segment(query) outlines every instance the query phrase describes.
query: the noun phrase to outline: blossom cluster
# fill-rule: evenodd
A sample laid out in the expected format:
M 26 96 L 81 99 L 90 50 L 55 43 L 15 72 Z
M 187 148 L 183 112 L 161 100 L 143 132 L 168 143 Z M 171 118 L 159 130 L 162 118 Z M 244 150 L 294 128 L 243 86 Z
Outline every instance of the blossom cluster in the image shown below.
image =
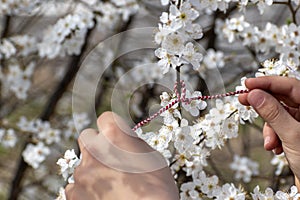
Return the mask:
M 29 134 L 31 134 L 31 141 L 26 147 L 22 154 L 25 162 L 26 162 L 36 170 L 41 164 L 43 162 L 47 159 L 51 152 L 51 146 L 55 144 L 60 143 L 63 139 L 67 139 L 71 137 L 71 136 L 76 137 L 75 135 L 77 132 L 76 128 L 81 130 L 87 126 L 90 122 L 86 113 L 80 113 L 78 114 L 74 114 L 74 118 L 75 122 L 71 121 L 68 122 L 65 130 L 57 129 L 51 127 L 50 121 L 43 121 L 40 119 L 28 120 L 25 116 L 21 117 L 17 125 L 22 132 Z M 66 176 L 64 171 L 63 176 Z M 76 122 L 76 127 L 74 125 Z M 65 155 L 68 157 L 68 154 Z
M 299 35 L 300 27 L 293 22 L 287 25 L 286 24 L 279 27 L 276 25 L 269 22 L 264 26 L 264 29 L 260 29 L 259 27 L 251 25 L 250 23 L 246 21 L 243 15 L 242 16 L 225 20 L 225 23 L 219 22 L 217 29 L 221 29 L 225 38 L 231 43 L 235 41 L 241 40 L 244 46 L 252 47 L 256 52 L 261 53 L 267 54 L 273 49 L 279 54 L 283 61 L 288 62 L 292 62 L 296 66 L 300 64 L 299 57 L 300 38 Z
M 175 69 L 175 68 L 180 66 L 184 64 L 191 64 L 196 71 L 200 66 L 200 62 L 203 58 L 202 54 L 201 54 L 199 49 L 193 43 L 188 40 L 193 39 L 200 39 L 203 35 L 202 31 L 202 27 L 198 24 L 193 22 L 199 17 L 199 12 L 193 8 L 191 4 L 187 1 L 178 6 L 171 4 L 169 12 L 163 12 L 160 18 L 160 21 L 157 33 L 155 35 L 155 42 L 162 46 L 156 50 L 155 55 L 161 60 L 157 63 L 162 69 L 163 74 L 167 73 L 171 67 Z
M 266 188 L 264 192 L 260 192 L 260 190 L 259 186 L 256 186 L 254 189 L 253 193 L 251 193 L 252 199 L 255 200 L 267 199 L 282 200 L 292 199 L 295 200 L 300 198 L 300 194 L 296 186 L 292 186 L 290 189 L 290 192 L 288 193 L 280 191 L 277 191 L 275 194 L 271 188 Z
M 207 176 L 203 170 L 202 172 L 195 174 L 193 174 L 193 181 L 191 182 L 183 183 L 181 186 L 180 190 L 182 191 L 180 194 L 180 199 L 182 200 L 195 199 L 199 199 L 202 194 L 206 195 L 208 198 L 221 200 L 222 199 L 236 199 L 238 200 L 245 199 L 246 194 L 239 188 L 237 188 L 232 184 L 227 183 L 222 186 L 218 185 L 219 181 L 218 177 L 214 175 L 215 176 Z
M 161 114 L 164 122 L 163 126 L 156 132 L 149 132 L 143 133 L 141 129 L 137 130 L 138 135 L 144 140 L 153 148 L 162 153 L 170 164 L 171 163 L 170 167 L 175 175 L 179 170 L 183 170 L 187 176 L 191 176 L 194 183 L 182 184 L 182 200 L 187 193 L 193 193 L 194 197 L 199 196 L 199 189 L 195 195 L 195 188 L 201 188 L 202 182 L 198 184 L 198 173 L 203 173 L 203 169 L 208 165 L 207 159 L 210 155 L 211 151 L 217 148 L 221 148 L 225 145 L 225 141 L 238 136 L 238 126 L 239 122 L 251 121 L 259 115 L 250 107 L 246 108 L 239 104 L 236 97 L 228 97 L 224 99 L 217 99 L 215 103 L 215 107 L 211 108 L 207 114 L 203 117 L 198 118 L 194 124 L 190 125 L 188 121 L 184 118 L 179 110 L 179 104 L 177 103 L 168 110 Z M 236 175 L 237 179 L 241 178 L 246 182 L 250 181 L 252 175 L 258 175 L 258 166 L 247 159 L 243 162 L 238 163 L 236 158 L 232 165 L 232 169 L 236 170 Z M 197 116 L 201 113 L 199 111 L 206 108 L 206 103 L 199 100 L 193 100 L 186 106 L 184 101 L 181 106 L 193 116 Z M 164 92 L 161 96 L 161 106 L 163 107 L 173 100 L 177 98 L 176 93 L 170 94 Z M 186 98 L 201 96 L 201 92 L 191 92 L 187 89 Z M 210 193 L 206 193 L 210 198 L 215 196 L 222 199 L 220 192 L 214 191 L 216 194 Z M 244 196 L 243 192 L 235 188 L 236 193 L 240 193 Z M 222 187 L 235 187 L 230 184 Z M 187 185 L 192 186 L 188 192 Z M 215 185 L 219 182 L 214 180 Z M 214 189 L 210 185 L 209 188 Z M 208 181 L 203 182 L 208 184 Z M 217 187 L 219 188 L 221 192 L 221 187 Z
M 51 144 L 59 142 L 61 139 L 61 132 L 60 130 L 51 128 L 50 123 L 46 121 L 45 122 L 39 119 L 35 120 L 32 120 L 28 121 L 25 117 L 21 117 L 17 125 L 20 129 L 20 130 L 24 132 L 28 132 L 33 134 L 33 139 L 34 143 L 29 143 L 26 147 L 22 154 L 25 162 L 26 162 L 34 168 L 38 168 L 41 163 L 45 160 L 50 153 L 50 148 L 46 145 L 51 145 Z
M 221 186 L 218 185 L 219 181 L 218 177 L 214 175 L 215 176 L 207 176 L 203 170 L 200 174 L 194 175 L 195 177 L 192 182 L 183 183 L 180 188 L 182 192 L 180 194 L 180 199 L 182 200 L 201 199 L 201 196 L 205 195 L 207 197 L 211 199 L 217 199 L 219 200 L 228 199 L 245 200 L 247 195 L 245 191 L 241 188 L 237 188 L 234 184 L 230 183 L 226 183 Z M 274 192 L 271 188 L 267 187 L 264 192 L 261 192 L 259 186 L 256 186 L 251 194 L 252 199 L 255 200 L 271 199 L 278 200 L 284 200 L 291 199 L 295 200 L 299 199 L 300 195 L 299 191 L 298 191 L 296 186 L 292 186 L 289 193 L 281 191 Z
M 37 51 L 36 42 L 37 42 L 35 38 L 28 35 L 17 35 L 19 36 L 14 36 L 7 38 L 2 39 L 0 43 L 0 59 L 8 59 L 14 57 L 25 57 Z
M 105 27 L 112 29 L 117 24 L 120 17 L 125 21 L 127 21 L 131 15 L 137 12 L 139 7 L 135 0 L 125 0 L 127 1 L 99 2 L 93 2 L 89 3 L 88 2 L 89 6 L 84 6 L 82 5 L 77 7 L 73 14 L 69 14 L 63 18 L 59 19 L 55 25 L 49 27 L 45 32 L 42 42 L 38 45 L 39 49 L 39 53 L 40 57 L 48 57 L 50 60 L 58 56 L 73 55 L 79 55 L 81 51 L 82 46 L 85 41 L 85 37 L 88 30 L 92 28 L 96 25 L 99 29 Z
M 44 34 L 42 41 L 38 46 L 39 52 L 40 57 L 49 57 L 47 58 L 52 59 L 60 55 L 60 56 L 69 55 L 77 55 L 81 52 L 81 48 L 84 42 L 85 36 L 88 30 L 94 26 L 93 15 L 89 10 L 82 10 L 81 12 L 77 12 L 73 14 L 70 14 L 63 18 L 59 19 L 55 25 L 50 27 Z
M 241 157 L 237 155 L 234 155 L 234 161 L 230 164 L 230 168 L 234 171 L 236 171 L 235 175 L 235 179 L 239 181 L 242 177 L 244 182 L 250 182 L 252 174 L 253 175 L 257 175 L 259 174 L 258 169 L 258 163 L 253 161 L 247 157 Z
M 1 63 L 0 80 L 3 85 L 3 90 L 8 90 L 13 92 L 18 99 L 26 99 L 28 95 L 28 92 L 31 86 L 31 78 L 34 72 L 35 68 L 35 62 L 33 61 L 28 63 L 20 62 L 18 58 L 25 58 L 29 55 L 34 53 L 37 51 L 36 42 L 36 38 L 26 35 L 17 35 L 19 36 L 14 36 L 7 38 L 5 38 L 0 41 L 0 60 L 9 60 L 7 64 Z
M 231 3 L 237 3 L 240 10 L 244 11 L 246 7 L 247 6 L 251 5 L 255 5 L 258 9 L 261 15 L 262 14 L 263 14 L 265 10 L 275 3 L 274 2 L 273 0 L 223 0 L 192 0 L 190 1 L 197 9 L 198 10 L 206 10 L 207 15 L 208 14 L 218 10 L 225 12 L 229 9 Z M 169 0 L 161 0 L 161 4 L 164 6 L 171 4 L 169 3 L 175 4 L 175 5 L 179 3 L 179 0 L 173 0 L 175 1 Z M 296 6 L 300 5 L 300 0 L 291 0 L 292 3 Z
M 8 15 L 19 15 L 20 13 L 27 14 L 29 13 L 40 4 L 43 2 L 40 0 L 9 0 L 7 1 L 1 1 L 0 10 L 0 14 L 1 16 Z
M 63 158 L 59 158 L 56 164 L 60 166 L 60 172 L 64 179 L 65 180 L 69 179 L 68 180 L 68 183 L 74 183 L 73 172 L 74 174 L 74 169 L 79 165 L 81 160 L 79 159 L 75 153 L 74 149 L 70 150 L 67 150 L 65 153 Z
M 59 167 L 60 169 L 60 173 L 65 181 L 67 180 L 68 183 L 75 183 L 75 181 L 73 175 L 75 168 L 80 164 L 81 160 L 81 155 L 79 159 L 74 150 L 75 149 L 69 149 L 65 151 L 64 156 L 63 158 L 59 158 L 56 163 Z M 66 200 L 66 197 L 65 190 L 62 186 L 59 190 L 58 196 L 57 196 L 56 200 Z
M 5 77 L 4 73 L 1 73 L 0 79 L 4 85 L 4 88 L 9 90 L 9 91 L 13 92 L 18 99 L 26 99 L 28 95 L 28 92 L 32 84 L 31 79 L 34 72 L 35 67 L 35 63 L 30 63 L 26 66 L 25 67 L 21 66 L 15 59 L 15 62 L 10 63 L 8 66 L 8 71 Z

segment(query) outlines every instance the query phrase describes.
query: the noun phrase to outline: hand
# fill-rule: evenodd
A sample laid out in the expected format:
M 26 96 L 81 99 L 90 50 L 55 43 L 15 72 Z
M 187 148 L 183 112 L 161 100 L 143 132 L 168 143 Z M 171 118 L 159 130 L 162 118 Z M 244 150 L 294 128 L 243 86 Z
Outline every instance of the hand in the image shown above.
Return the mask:
M 146 160 L 137 158 L 132 160 L 124 159 L 124 156 L 114 152 L 115 146 L 119 150 L 131 153 L 147 153 L 155 151 L 149 145 L 134 135 L 134 134 L 121 118 L 111 112 L 107 112 L 98 117 L 97 124 L 100 134 L 96 130 L 90 129 L 84 130 L 81 134 L 78 140 L 80 149 L 82 154 L 82 160 L 79 166 L 75 169 L 74 176 L 75 183 L 67 185 L 66 190 L 66 196 L 68 200 L 80 199 L 101 200 L 155 200 L 175 200 L 179 199 L 179 193 L 172 175 L 167 165 L 159 170 L 141 173 L 136 173 L 126 172 L 126 169 L 130 170 L 135 166 L 140 166 L 134 170 L 147 169 L 147 166 L 155 165 L 156 162 L 161 162 L 163 158 L 158 152 L 154 152 L 157 155 Z M 109 146 L 103 141 L 108 141 Z
M 291 169 L 295 175 L 295 182 L 299 190 L 300 188 L 300 133 L 300 81 L 293 78 L 279 77 L 276 76 L 272 77 L 263 77 L 247 79 L 245 83 L 250 92 L 239 96 L 239 101 L 245 105 L 251 105 L 266 122 L 263 129 L 264 143 L 264 148 L 267 150 L 272 150 L 277 154 L 284 152 Z M 284 108 L 280 102 L 282 102 L 288 107 Z

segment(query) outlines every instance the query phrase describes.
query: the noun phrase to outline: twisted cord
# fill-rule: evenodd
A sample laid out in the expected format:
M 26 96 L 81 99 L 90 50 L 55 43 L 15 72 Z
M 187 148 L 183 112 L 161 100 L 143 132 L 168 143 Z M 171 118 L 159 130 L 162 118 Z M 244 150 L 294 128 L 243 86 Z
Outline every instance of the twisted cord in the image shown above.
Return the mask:
M 204 101 L 207 100 L 218 99 L 223 98 L 229 96 L 233 96 L 239 94 L 247 93 L 250 91 L 248 90 L 241 90 L 230 92 L 226 92 L 228 93 L 214 95 L 208 96 L 199 96 L 190 98 L 186 98 L 186 89 L 185 84 L 183 80 L 180 81 L 181 89 L 181 97 L 179 94 L 177 89 L 178 85 L 177 81 L 174 86 L 174 89 L 177 99 L 175 99 L 169 103 L 169 104 L 162 108 L 154 114 L 147 118 L 141 121 L 132 128 L 133 132 L 134 131 L 150 122 L 159 115 L 168 110 L 172 107 L 177 103 L 180 102 L 184 102 L 185 104 L 189 104 L 194 100 L 200 100 Z

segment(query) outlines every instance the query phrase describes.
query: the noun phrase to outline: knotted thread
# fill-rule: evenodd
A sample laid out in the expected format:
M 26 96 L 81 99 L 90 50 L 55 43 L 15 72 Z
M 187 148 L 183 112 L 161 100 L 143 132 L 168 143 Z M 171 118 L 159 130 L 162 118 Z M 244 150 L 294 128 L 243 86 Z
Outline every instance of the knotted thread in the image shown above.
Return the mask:
M 229 92 L 222 94 L 213 95 L 209 96 L 199 96 L 190 98 L 186 98 L 186 91 L 185 84 L 183 80 L 180 81 L 181 89 L 181 96 L 179 93 L 177 87 L 178 87 L 178 83 L 176 82 L 174 86 L 174 89 L 177 99 L 175 99 L 169 103 L 169 104 L 162 108 L 154 114 L 149 117 L 148 118 L 141 121 L 132 128 L 133 132 L 134 131 L 143 126 L 147 124 L 157 117 L 159 115 L 168 110 L 177 103 L 180 102 L 182 102 L 186 104 L 190 104 L 193 100 L 202 100 L 202 101 L 214 99 L 218 99 L 239 94 L 248 93 L 249 91 L 248 89 L 235 91 L 233 92 Z

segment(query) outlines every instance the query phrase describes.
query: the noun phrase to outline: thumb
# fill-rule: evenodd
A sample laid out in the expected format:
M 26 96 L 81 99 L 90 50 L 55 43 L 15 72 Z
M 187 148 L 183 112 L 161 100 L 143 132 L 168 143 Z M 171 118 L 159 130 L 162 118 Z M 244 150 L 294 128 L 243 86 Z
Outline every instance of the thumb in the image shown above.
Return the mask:
M 268 93 L 262 90 L 256 89 L 254 89 L 248 94 L 247 99 L 249 103 L 256 111 L 273 129 L 278 135 L 280 139 L 284 142 L 284 141 L 291 140 L 293 137 L 293 133 L 295 133 L 295 130 L 288 134 L 284 134 L 287 133 L 291 128 L 295 129 L 298 125 L 297 121 L 291 116 L 279 102 L 278 100 Z

